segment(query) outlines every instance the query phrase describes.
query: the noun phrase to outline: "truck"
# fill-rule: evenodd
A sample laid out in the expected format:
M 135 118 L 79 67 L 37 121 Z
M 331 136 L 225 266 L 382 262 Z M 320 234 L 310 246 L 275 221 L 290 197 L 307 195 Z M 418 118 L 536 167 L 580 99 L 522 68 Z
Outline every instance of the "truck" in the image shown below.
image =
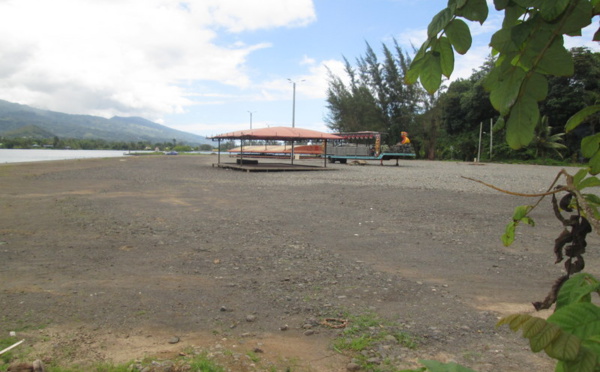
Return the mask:
M 336 133 L 336 135 L 344 138 L 343 140 L 335 141 L 327 146 L 326 157 L 330 163 L 338 162 L 344 165 L 348 160 L 355 161 L 360 161 L 379 160 L 382 166 L 384 160 L 396 160 L 397 167 L 399 159 L 411 159 L 416 157 L 415 151 L 410 143 L 404 144 L 399 143 L 393 146 L 382 144 L 382 138 L 386 133 L 371 131 L 361 131 L 359 132 L 352 132 Z

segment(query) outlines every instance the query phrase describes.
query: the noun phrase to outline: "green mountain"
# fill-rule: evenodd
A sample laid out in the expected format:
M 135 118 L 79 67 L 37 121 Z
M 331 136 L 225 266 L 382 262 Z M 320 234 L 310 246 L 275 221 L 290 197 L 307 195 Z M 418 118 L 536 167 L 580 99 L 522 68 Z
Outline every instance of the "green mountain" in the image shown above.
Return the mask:
M 200 136 L 166 127 L 139 117 L 120 117 L 116 116 L 110 119 L 88 115 L 74 115 L 38 109 L 28 106 L 0 100 L 0 136 L 7 137 L 17 137 L 28 136 L 36 138 L 51 138 L 100 139 L 108 141 L 117 141 L 132 142 L 147 141 L 151 143 L 171 142 L 174 138 L 178 144 L 196 145 L 205 144 L 212 144 L 212 141 Z

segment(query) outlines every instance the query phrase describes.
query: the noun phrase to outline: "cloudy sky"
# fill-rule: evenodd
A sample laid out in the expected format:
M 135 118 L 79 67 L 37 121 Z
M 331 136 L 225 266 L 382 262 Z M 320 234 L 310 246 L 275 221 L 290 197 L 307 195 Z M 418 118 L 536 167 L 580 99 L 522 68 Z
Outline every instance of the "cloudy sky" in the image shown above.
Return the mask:
M 201 135 L 212 135 L 250 127 L 251 117 L 253 128 L 292 125 L 293 81 L 296 87 L 295 126 L 325 131 L 327 68 L 341 76 L 343 56 L 352 61 L 364 54 L 366 41 L 379 53 L 383 42 L 390 46 L 394 37 L 406 51 L 425 40 L 425 30 L 432 16 L 446 6 L 446 0 L 54 0 L 0 0 L 0 99 L 66 113 L 105 116 L 140 116 L 173 128 Z M 475 40 L 471 52 L 457 62 L 456 77 L 465 77 L 481 64 L 489 52 L 487 46 L 492 32 L 499 24 L 499 14 L 493 12 L 484 26 L 472 25 Z M 591 30 L 584 37 L 567 41 L 569 46 L 586 45 L 599 52 L 598 43 L 591 43 Z

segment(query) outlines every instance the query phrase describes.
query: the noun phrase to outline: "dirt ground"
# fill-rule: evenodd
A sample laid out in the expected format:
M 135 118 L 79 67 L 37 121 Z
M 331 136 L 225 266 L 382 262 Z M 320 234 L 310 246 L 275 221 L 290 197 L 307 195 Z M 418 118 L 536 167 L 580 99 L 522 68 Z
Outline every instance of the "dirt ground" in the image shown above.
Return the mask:
M 532 201 L 498 193 L 463 179 L 470 189 L 454 190 L 444 185 L 463 174 L 484 180 L 495 172 L 546 172 L 550 183 L 559 168 L 403 161 L 399 167 L 374 164 L 363 166 L 329 165 L 330 172 L 248 173 L 214 168 L 215 156 L 131 157 L 0 165 L 0 339 L 15 330 L 33 356 L 66 364 L 102 361 L 124 362 L 151 356 L 168 358 L 202 349 L 222 360 L 232 370 L 346 371 L 352 357 L 331 347 L 341 330 L 318 325 L 324 318 L 373 313 L 414 336 L 418 346 L 414 349 L 391 343 L 370 351 L 369 358 L 391 361 L 392 369 L 415 368 L 418 358 L 458 362 L 480 371 L 547 371 L 554 365 L 544 354 L 530 354 L 526 340 L 504 328 L 494 327 L 499 317 L 515 312 L 534 312 L 530 302 L 543 299 L 562 268 L 553 264 L 552 248 L 559 229 L 547 202 L 533 215 L 538 226 L 520 230 L 517 243 L 506 249 L 499 238 L 515 206 Z M 589 248 L 586 261 L 590 273 L 598 266 L 598 253 Z M 260 363 L 247 356 L 249 352 L 260 353 Z M 597 246 L 598 237 L 589 238 L 589 246 Z M 428 175 L 427 184 L 418 177 Z

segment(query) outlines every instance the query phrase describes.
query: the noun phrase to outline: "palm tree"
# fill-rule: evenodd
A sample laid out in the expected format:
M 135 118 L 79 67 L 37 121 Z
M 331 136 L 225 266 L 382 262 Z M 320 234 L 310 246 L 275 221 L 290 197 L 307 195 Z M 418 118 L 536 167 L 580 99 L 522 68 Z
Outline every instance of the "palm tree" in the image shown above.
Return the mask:
M 552 135 L 552 127 L 549 125 L 547 116 L 543 116 L 538 122 L 535 129 L 534 138 L 528 147 L 535 149 L 535 158 L 542 157 L 543 159 L 548 151 L 553 151 L 560 156 L 561 160 L 563 157 L 561 151 L 568 148 L 562 143 L 564 134 L 566 133 L 559 133 Z

